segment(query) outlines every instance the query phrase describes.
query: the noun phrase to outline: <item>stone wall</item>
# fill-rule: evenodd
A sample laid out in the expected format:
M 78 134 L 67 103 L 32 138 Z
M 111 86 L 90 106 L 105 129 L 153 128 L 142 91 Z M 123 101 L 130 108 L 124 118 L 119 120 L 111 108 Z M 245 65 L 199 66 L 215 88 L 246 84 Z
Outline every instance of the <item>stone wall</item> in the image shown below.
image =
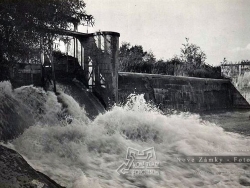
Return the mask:
M 249 108 L 249 105 L 246 101 L 241 95 L 234 87 L 229 80 L 215 79 L 208 79 L 188 77 L 182 77 L 162 75 L 145 74 L 135 73 L 119 73 L 119 87 L 118 96 L 120 102 L 124 102 L 129 94 L 133 93 L 140 94 L 145 94 L 145 98 L 147 101 L 151 101 L 162 109 L 173 109 L 183 111 L 190 111 L 195 112 L 220 109 L 245 108 Z

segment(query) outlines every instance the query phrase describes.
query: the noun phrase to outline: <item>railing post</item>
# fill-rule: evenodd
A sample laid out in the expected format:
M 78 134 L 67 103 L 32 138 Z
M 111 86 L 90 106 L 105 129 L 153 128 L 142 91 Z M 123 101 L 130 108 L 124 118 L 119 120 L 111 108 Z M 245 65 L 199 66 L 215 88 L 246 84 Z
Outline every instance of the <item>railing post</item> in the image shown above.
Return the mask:
M 55 70 L 55 66 L 53 58 L 53 43 L 51 39 L 50 44 L 50 52 L 49 59 L 51 64 L 52 72 L 53 87 L 53 90 L 56 94 L 57 92 L 56 87 L 56 83 Z

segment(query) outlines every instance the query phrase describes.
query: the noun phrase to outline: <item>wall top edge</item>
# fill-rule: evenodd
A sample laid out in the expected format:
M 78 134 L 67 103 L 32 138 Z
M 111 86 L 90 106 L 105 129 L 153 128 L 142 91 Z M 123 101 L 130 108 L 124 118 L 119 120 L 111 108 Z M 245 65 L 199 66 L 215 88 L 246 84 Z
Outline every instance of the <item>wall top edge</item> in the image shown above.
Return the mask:
M 192 80 L 209 81 L 226 82 L 230 82 L 230 80 L 228 79 L 221 79 L 205 78 L 194 77 L 180 76 L 167 75 L 155 74 L 139 73 L 123 72 L 118 72 L 119 76 L 128 76 L 143 77 L 160 78 L 173 78 L 187 80 Z

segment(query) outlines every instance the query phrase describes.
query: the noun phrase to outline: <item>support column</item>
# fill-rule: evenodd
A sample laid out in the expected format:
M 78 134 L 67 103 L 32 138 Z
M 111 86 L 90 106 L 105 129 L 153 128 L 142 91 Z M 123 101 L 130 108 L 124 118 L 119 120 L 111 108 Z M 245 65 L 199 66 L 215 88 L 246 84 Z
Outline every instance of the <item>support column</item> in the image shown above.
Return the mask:
M 84 84 L 88 85 L 88 81 L 89 65 L 89 59 L 91 48 L 89 44 L 90 39 L 89 38 L 85 38 L 81 40 L 81 45 L 83 50 L 82 50 L 83 52 L 81 58 L 83 63 L 82 68 L 83 66 L 84 80 L 87 82 Z
M 44 77 L 45 75 L 44 68 L 43 64 L 44 66 L 44 62 L 45 56 L 44 58 L 45 54 L 44 56 L 43 43 L 43 39 L 41 36 L 40 41 L 40 47 L 41 51 L 40 58 L 41 72 L 41 85 L 43 86 L 45 81 Z
M 77 38 L 75 38 L 76 46 L 76 60 L 79 65 L 78 54 L 79 56 L 78 46 L 78 42 Z
M 50 60 L 51 60 L 52 72 L 53 86 L 53 91 L 56 93 L 57 92 L 56 87 L 56 83 L 55 70 L 55 65 L 53 61 L 53 55 L 51 55 Z
M 80 59 L 81 64 L 81 68 L 84 69 L 84 56 L 85 52 L 84 54 L 84 49 L 81 43 L 81 61 Z
M 95 78 L 96 88 L 97 86 L 99 91 L 101 86 L 100 79 L 100 70 L 102 66 L 102 62 L 100 61 L 103 61 L 101 50 L 101 37 L 102 37 L 100 33 L 96 36 L 97 38 L 97 48 L 95 50 L 95 55 L 93 59 L 94 60 L 93 64 L 95 73 Z
M 55 69 L 55 65 L 53 59 L 53 43 L 51 40 L 50 45 L 50 50 L 49 48 L 50 52 L 49 51 L 50 55 L 49 53 L 49 59 L 51 64 L 52 70 L 52 74 L 53 86 L 53 90 L 56 94 L 57 92 L 56 88 L 56 84 Z

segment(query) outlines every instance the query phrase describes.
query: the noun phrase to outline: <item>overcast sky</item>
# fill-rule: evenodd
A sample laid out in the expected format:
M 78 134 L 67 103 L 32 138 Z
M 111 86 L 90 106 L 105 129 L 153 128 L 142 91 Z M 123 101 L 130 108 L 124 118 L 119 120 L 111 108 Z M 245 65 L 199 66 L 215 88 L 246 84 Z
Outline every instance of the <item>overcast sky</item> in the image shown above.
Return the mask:
M 100 30 L 103 31 L 113 31 L 121 33 L 120 42 L 128 42 L 132 44 L 142 45 L 146 51 L 151 50 L 155 55 L 157 59 L 167 59 L 180 54 L 180 49 L 185 41 L 185 37 L 189 38 L 190 42 L 200 46 L 207 56 L 207 63 L 217 65 L 226 57 L 230 61 L 239 61 L 243 59 L 250 59 L 250 0 L 85 0 L 87 13 L 92 14 L 96 20 L 94 28 L 90 30 L 91 32 Z

